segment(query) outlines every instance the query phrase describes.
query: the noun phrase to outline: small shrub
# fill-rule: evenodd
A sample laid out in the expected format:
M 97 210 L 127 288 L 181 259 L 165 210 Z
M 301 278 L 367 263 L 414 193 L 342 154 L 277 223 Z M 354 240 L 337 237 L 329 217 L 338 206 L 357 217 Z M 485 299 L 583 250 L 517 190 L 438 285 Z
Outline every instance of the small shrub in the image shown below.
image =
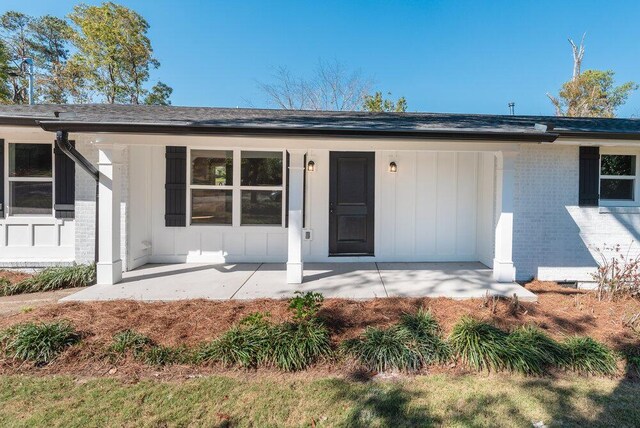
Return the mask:
M 610 246 L 604 245 L 603 248 L 594 248 L 594 250 L 600 260 L 598 269 L 595 273 L 591 275 L 597 286 L 597 294 L 600 301 L 606 297 L 610 300 L 615 300 L 625 296 L 640 297 L 640 256 L 632 257 L 629 254 L 634 243 L 631 242 L 625 254 L 621 250 L 621 245 Z
M 227 366 L 238 365 L 245 368 L 252 367 L 256 367 L 264 360 L 271 327 L 268 318 L 270 313 L 256 312 L 250 314 L 244 318 L 235 326 L 210 343 L 203 346 L 196 355 L 197 360 L 204 363 L 221 362 Z
M 567 356 L 566 367 L 580 373 L 599 375 L 610 375 L 615 373 L 617 369 L 617 360 L 613 351 L 604 345 L 589 337 L 579 337 L 575 336 L 568 339 L 563 344 Z
M 148 337 L 142 334 L 129 329 L 127 329 L 114 335 L 113 342 L 109 348 L 111 352 L 122 355 L 130 351 L 132 352 L 134 356 L 139 356 L 147 349 L 153 345 L 153 341 Z
M 343 350 L 354 357 L 365 367 L 370 370 L 381 372 L 393 369 L 404 370 L 410 371 L 419 369 L 421 365 L 421 356 L 407 345 L 413 340 L 407 329 L 402 329 L 395 326 L 385 329 L 372 327 L 368 327 L 360 338 L 350 340 L 343 343 Z
M 435 362 L 443 363 L 450 359 L 451 351 L 446 341 L 442 340 L 442 333 L 440 327 L 430 311 L 421 308 L 414 314 L 403 314 L 398 328 L 403 330 L 410 336 L 410 343 L 406 345 L 419 355 L 422 365 L 428 365 Z
M 270 326 L 252 326 L 250 327 L 234 326 L 218 338 L 201 348 L 197 355 L 197 360 L 204 363 L 221 362 L 227 366 L 238 365 L 246 368 L 251 367 L 255 367 L 264 360 L 265 356 L 266 343 L 269 339 L 270 330 Z
M 310 292 L 303 293 L 299 291 L 294 292 L 295 296 L 289 300 L 289 309 L 294 310 L 294 319 L 297 321 L 304 321 L 315 317 L 319 310 L 324 299 L 322 293 Z
M 464 363 L 477 370 L 498 370 L 515 365 L 510 360 L 512 356 L 509 351 L 509 347 L 507 341 L 507 333 L 487 323 L 465 316 L 453 327 L 449 342 L 452 348 L 454 355 L 460 358 Z
M 290 322 L 272 326 L 266 341 L 267 348 L 265 353 L 268 362 L 285 371 L 297 371 L 305 368 L 320 358 L 327 357 L 331 352 L 331 345 L 329 331 L 323 324 L 315 320 L 299 322 Z
M 3 346 L 5 354 L 14 359 L 24 361 L 31 361 L 37 364 L 47 364 L 54 360 L 64 349 L 76 343 L 80 340 L 80 335 L 68 322 L 60 321 L 62 322 L 42 323 L 28 323 L 16 325 L 6 330 L 0 334 L 0 342 Z
M 519 372 L 525 374 L 540 375 L 547 371 L 551 366 L 564 366 L 567 362 L 566 351 L 562 346 L 536 327 L 530 325 L 520 327 L 511 332 L 507 338 L 508 351 L 511 356 L 505 362 L 509 370 Z
M 86 286 L 92 283 L 95 277 L 95 263 L 88 265 L 76 265 L 64 267 L 54 267 L 45 269 L 38 273 L 14 284 L 8 283 L 4 283 L 0 284 L 0 294 L 5 296 L 18 294 L 38 292 L 51 291 L 60 289 Z

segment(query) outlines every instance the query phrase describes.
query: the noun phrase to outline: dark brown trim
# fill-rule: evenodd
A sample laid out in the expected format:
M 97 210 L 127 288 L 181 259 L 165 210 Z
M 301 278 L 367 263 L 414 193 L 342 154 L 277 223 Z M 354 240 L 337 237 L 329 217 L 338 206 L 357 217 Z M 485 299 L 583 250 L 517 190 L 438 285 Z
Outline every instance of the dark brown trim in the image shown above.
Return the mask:
M 357 128 L 349 129 L 327 128 L 280 128 L 258 127 L 238 127 L 195 125 L 134 124 L 128 123 L 96 123 L 60 121 L 39 121 L 40 126 L 46 131 L 90 132 L 160 134 L 173 135 L 216 135 L 253 136 L 283 136 L 290 137 L 313 136 L 324 136 L 358 138 L 378 137 L 387 138 L 438 139 L 497 141 L 545 142 L 553 142 L 559 135 L 554 133 L 483 132 L 469 131 L 412 131 Z

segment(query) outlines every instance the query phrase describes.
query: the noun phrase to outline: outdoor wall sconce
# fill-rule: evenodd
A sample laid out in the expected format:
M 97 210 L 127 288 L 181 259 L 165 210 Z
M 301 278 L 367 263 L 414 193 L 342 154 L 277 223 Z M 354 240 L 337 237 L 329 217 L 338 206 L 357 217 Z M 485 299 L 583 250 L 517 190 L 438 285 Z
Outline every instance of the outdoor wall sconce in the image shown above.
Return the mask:
M 307 171 L 310 172 L 314 172 L 315 170 L 315 162 L 313 160 L 309 160 L 307 166 Z
M 397 166 L 396 162 L 392 161 L 389 165 L 389 172 L 392 173 L 396 173 L 397 171 Z

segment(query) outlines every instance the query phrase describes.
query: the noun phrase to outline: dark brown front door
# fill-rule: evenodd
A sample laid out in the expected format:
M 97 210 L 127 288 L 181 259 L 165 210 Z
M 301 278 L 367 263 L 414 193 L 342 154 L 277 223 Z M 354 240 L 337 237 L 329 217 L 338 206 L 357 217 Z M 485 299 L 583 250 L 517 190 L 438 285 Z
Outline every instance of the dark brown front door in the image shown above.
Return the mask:
M 330 152 L 330 161 L 329 252 L 330 256 L 351 256 L 374 255 L 374 182 L 375 154 L 371 152 Z

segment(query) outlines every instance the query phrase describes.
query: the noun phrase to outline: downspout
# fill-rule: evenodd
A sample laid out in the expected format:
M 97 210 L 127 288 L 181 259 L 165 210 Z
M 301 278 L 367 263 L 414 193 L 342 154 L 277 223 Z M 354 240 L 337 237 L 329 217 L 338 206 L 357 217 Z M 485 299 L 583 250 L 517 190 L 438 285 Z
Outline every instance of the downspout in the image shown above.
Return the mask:
M 96 182 L 95 199 L 96 203 L 95 212 L 95 262 L 98 263 L 99 257 L 99 234 L 98 230 L 99 222 L 99 170 L 70 144 L 67 131 L 56 131 L 56 146 L 72 160 L 75 164 L 79 166 L 93 178 Z

